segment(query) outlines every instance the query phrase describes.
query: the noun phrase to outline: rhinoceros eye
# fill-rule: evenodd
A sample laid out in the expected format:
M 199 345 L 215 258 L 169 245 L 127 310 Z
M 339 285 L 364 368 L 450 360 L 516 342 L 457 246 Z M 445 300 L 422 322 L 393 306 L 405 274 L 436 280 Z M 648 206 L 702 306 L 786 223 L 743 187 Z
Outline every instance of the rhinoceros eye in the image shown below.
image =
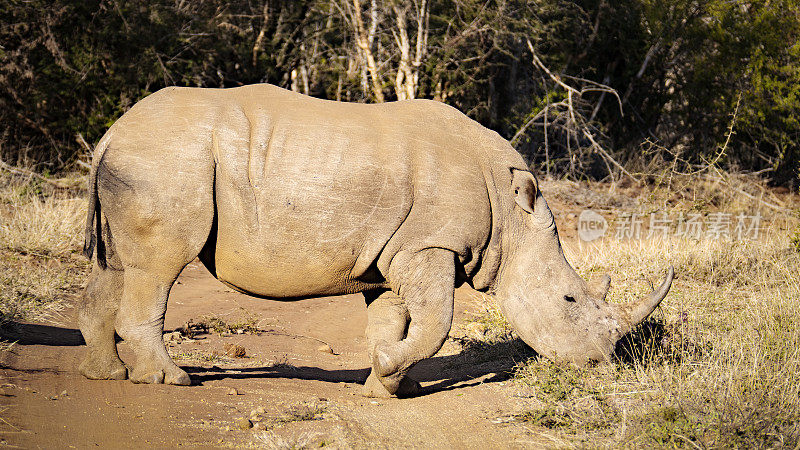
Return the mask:
M 576 302 L 575 298 L 574 297 L 565 295 L 564 298 L 565 301 L 572 303 Z

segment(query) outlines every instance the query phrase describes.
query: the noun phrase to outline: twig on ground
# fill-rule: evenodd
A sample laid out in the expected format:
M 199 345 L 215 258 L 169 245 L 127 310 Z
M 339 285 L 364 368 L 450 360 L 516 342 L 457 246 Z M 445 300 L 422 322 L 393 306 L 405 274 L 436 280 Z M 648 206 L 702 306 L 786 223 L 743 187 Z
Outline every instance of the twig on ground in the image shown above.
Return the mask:
M 31 177 L 41 181 L 45 182 L 54 186 L 58 188 L 65 189 L 69 189 L 75 186 L 70 184 L 65 184 L 56 180 L 52 180 L 45 177 L 35 172 L 25 169 L 9 165 L 4 162 L 0 159 L 0 168 L 12 174 Z
M 791 210 L 787 209 L 766 201 L 751 194 L 743 190 L 738 188 L 731 183 L 715 166 L 714 169 L 717 173 L 717 177 L 713 177 L 713 179 L 720 181 L 731 189 L 742 195 L 746 196 L 746 197 L 759 202 L 765 206 L 778 212 L 783 213 L 789 215 L 793 214 Z
M 313 340 L 321 343 L 326 345 L 330 348 L 333 355 L 339 355 L 340 353 L 335 352 L 330 344 L 330 343 L 318 338 L 306 335 L 289 333 L 281 332 L 273 330 L 262 330 L 263 334 L 264 333 L 283 336 L 295 338 L 303 338 Z

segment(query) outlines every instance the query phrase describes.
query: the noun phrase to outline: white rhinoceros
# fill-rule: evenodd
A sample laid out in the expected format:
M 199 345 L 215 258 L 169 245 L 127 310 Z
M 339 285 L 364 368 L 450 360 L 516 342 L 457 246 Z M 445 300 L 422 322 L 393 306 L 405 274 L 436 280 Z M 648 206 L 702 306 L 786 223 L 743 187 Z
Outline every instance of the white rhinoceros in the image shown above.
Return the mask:
M 441 102 L 418 100 L 379 104 L 350 104 L 311 98 L 267 84 L 228 89 L 166 88 L 140 101 L 111 127 L 96 148 L 91 172 L 85 254 L 97 254 L 78 323 L 89 350 L 79 370 L 91 379 L 129 379 L 143 383 L 190 384 L 190 377 L 169 358 L 161 336 L 168 295 L 180 271 L 197 256 L 220 281 L 244 293 L 275 300 L 364 292 L 368 314 L 367 333 L 372 370 L 364 389 L 370 397 L 412 393 L 419 386 L 405 375 L 413 364 L 436 353 L 446 338 L 452 323 L 454 287 L 464 279 L 476 289 L 495 295 L 516 332 L 541 355 L 578 364 L 609 358 L 618 339 L 647 317 L 669 291 L 673 270 L 655 292 L 635 305 L 613 306 L 604 301 L 609 281 L 607 276 L 593 288 L 583 281 L 564 258 L 553 217 L 522 157 L 504 139 Z M 130 344 L 135 356 L 130 375 L 116 352 L 115 332 Z

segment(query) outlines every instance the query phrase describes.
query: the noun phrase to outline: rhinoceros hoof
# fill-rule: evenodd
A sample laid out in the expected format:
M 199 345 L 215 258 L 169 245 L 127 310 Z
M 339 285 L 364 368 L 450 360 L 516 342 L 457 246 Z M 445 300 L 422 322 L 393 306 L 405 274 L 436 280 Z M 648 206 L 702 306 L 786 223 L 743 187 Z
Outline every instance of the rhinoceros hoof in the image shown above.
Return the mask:
M 99 361 L 88 356 L 81 364 L 79 368 L 80 373 L 86 378 L 94 380 L 123 380 L 128 378 L 128 371 L 125 365 L 119 360 L 110 362 L 106 361 Z
M 131 376 L 131 382 L 138 384 L 160 384 L 164 383 L 165 375 L 163 370 L 159 370 L 146 373 L 142 374 L 138 373 L 134 370 L 133 374 Z
M 395 397 L 402 398 L 413 397 L 419 395 L 422 389 L 420 384 L 416 381 L 408 377 L 402 378 L 397 386 L 397 390 L 392 394 L 373 372 L 371 372 L 364 385 L 362 391 L 362 396 L 373 398 L 386 398 Z
M 390 351 L 390 346 L 384 341 L 380 341 L 375 344 L 372 361 L 373 366 L 373 370 L 381 378 L 397 374 L 400 364 L 399 358 L 393 356 Z
M 166 376 L 164 381 L 166 384 L 186 386 L 191 385 L 191 380 L 188 374 L 180 369 L 174 373 L 171 373 Z
M 176 368 L 176 370 L 172 370 L 166 373 L 161 369 L 154 371 L 147 372 L 143 374 L 139 374 L 135 372 L 131 375 L 131 380 L 133 383 L 144 384 L 159 384 L 182 385 L 191 385 L 191 380 L 188 374 L 182 370 Z

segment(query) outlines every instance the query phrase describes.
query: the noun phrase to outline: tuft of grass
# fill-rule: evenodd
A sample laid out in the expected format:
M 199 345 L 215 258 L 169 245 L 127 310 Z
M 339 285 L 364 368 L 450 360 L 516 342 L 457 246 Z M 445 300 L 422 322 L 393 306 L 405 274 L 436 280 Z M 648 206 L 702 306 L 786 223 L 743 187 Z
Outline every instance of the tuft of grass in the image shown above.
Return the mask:
M 184 335 L 191 337 L 199 333 L 208 333 L 212 332 L 220 335 L 225 334 L 257 334 L 261 331 L 258 326 L 261 319 L 258 315 L 252 313 L 242 308 L 240 317 L 231 318 L 225 318 L 217 316 L 204 316 L 200 318 L 198 322 L 189 321 L 181 330 Z
M 272 450 L 292 450 L 318 448 L 329 446 L 326 440 L 323 439 L 323 434 L 318 432 L 305 432 L 295 437 L 283 437 L 271 430 L 265 432 L 254 434 L 254 443 L 257 448 L 264 448 Z M 345 448 L 350 446 L 341 441 L 338 445 L 333 445 L 332 448 Z
M 482 346 L 494 344 L 507 341 L 513 338 L 513 331 L 510 325 L 506 320 L 497 302 L 490 297 L 475 291 L 471 291 L 470 296 L 477 297 L 474 302 L 478 310 L 468 319 L 463 327 L 467 335 L 463 343 L 466 347 L 478 345 Z
M 791 245 L 796 252 L 800 253 L 800 209 L 797 213 L 798 223 L 794 230 L 790 239 Z
M 527 410 L 514 416 L 515 420 L 537 426 L 552 429 L 560 429 L 569 427 L 573 425 L 573 420 L 571 416 L 562 409 L 550 407 L 533 410 Z
M 86 214 L 86 199 L 76 197 L 77 192 L 42 197 L 30 186 L 30 182 L 20 187 L 16 185 L 6 186 L 0 194 L 0 211 L 4 219 L 0 224 L 0 247 L 22 254 L 32 254 L 55 257 L 67 257 L 82 246 L 83 232 Z
M 280 421 L 284 423 L 294 422 L 311 421 L 320 419 L 322 415 L 326 412 L 326 408 L 324 405 L 315 403 L 303 403 L 301 404 L 292 405 L 286 412 Z
M 190 350 L 186 351 L 182 350 L 177 351 L 172 349 L 171 347 L 167 347 L 168 353 L 172 359 L 182 361 L 188 361 L 214 363 L 229 362 L 232 360 L 216 352 L 212 352 L 195 350 Z
M 77 292 L 79 285 L 78 274 L 73 270 L 63 270 L 63 264 L 55 264 L 51 267 L 39 258 L 26 258 L 5 250 L 0 250 L 0 304 L 0 323 L 8 321 L 52 321 L 58 318 L 60 311 L 64 309 L 64 296 Z

